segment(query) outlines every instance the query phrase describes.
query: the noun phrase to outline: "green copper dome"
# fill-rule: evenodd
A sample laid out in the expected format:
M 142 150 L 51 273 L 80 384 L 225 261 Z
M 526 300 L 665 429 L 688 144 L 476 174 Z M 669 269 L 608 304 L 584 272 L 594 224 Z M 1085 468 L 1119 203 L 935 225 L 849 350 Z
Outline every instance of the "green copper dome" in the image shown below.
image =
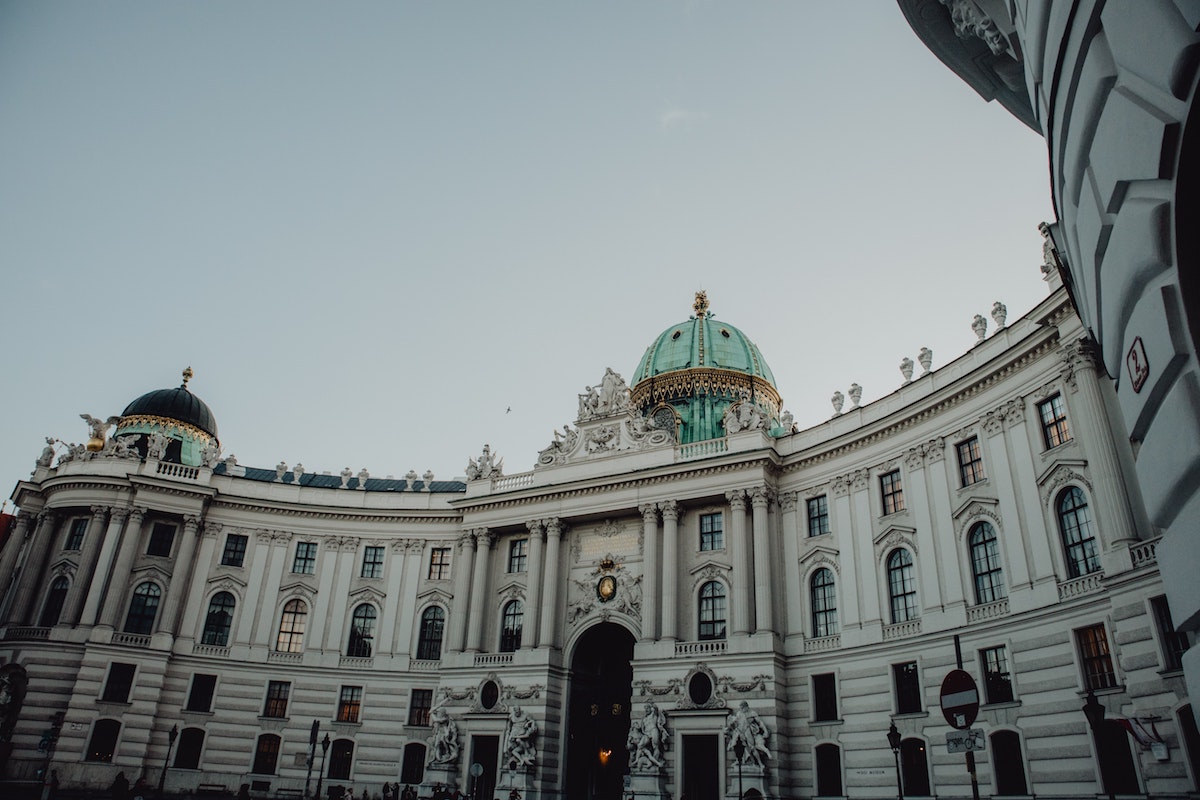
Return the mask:
M 678 428 L 678 441 L 683 444 L 725 436 L 721 420 L 730 405 L 747 397 L 768 412 L 773 423 L 777 424 L 781 401 L 770 369 L 757 346 L 738 328 L 715 318 L 709 310 L 705 292 L 698 292 L 693 307 L 695 314 L 685 321 L 667 328 L 647 348 L 632 376 L 632 402 L 645 415 L 664 421 L 662 409 L 668 407 L 673 410 Z

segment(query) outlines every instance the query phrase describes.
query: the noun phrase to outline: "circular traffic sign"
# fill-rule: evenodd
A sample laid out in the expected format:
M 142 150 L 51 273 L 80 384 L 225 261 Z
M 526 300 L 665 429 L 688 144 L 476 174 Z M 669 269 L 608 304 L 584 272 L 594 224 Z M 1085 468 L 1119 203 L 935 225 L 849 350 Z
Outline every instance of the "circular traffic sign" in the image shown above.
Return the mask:
M 940 694 L 941 707 L 944 717 L 952 727 L 962 730 L 969 728 L 975 721 L 979 708 L 979 695 L 976 683 L 972 676 L 964 670 L 954 669 L 947 674 L 942 683 Z
M 483 765 L 477 761 L 471 765 L 471 775 L 477 778 L 483 774 Z

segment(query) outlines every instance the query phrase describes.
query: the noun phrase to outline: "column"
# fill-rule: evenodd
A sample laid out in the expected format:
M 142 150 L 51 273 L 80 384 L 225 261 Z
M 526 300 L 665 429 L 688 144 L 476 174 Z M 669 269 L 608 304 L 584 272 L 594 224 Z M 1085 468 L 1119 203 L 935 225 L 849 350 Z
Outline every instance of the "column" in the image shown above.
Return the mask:
M 655 641 L 657 637 L 658 597 L 658 579 L 659 575 L 658 554 L 658 539 L 657 506 L 653 504 L 644 504 L 639 506 L 643 521 L 643 576 L 642 641 Z
M 939 579 L 940 566 L 945 560 L 957 561 L 958 555 L 953 546 L 948 553 L 940 552 L 935 543 L 933 519 L 930 512 L 929 495 L 924 467 L 924 454 L 921 446 L 909 450 L 906 460 L 907 478 L 910 484 L 906 493 L 909 510 L 912 515 L 916 530 L 914 535 L 918 552 L 926 555 L 916 564 L 919 581 L 919 597 L 923 614 L 939 611 L 944 607 L 941 589 L 944 581 Z M 948 541 L 957 541 L 952 535 Z
M 989 476 L 995 483 L 1003 529 L 996 531 L 1005 554 L 1008 573 L 1005 577 L 1010 591 L 1027 587 L 1030 583 L 1029 567 L 1021 534 L 1021 517 L 1017 503 L 1017 490 L 1014 486 L 1001 413 L 991 412 L 984 417 L 983 428 L 988 437 L 988 453 L 994 473 Z
M 772 588 L 773 583 L 770 559 L 768 507 L 771 498 L 770 493 L 765 487 L 755 487 L 749 490 L 752 508 L 752 521 L 754 577 L 752 581 L 754 588 L 755 614 L 755 632 L 774 632 Z
M 276 598 L 281 581 L 283 561 L 291 538 L 289 534 L 276 534 L 267 530 L 259 530 L 254 533 L 254 551 L 248 565 L 249 582 L 246 591 L 247 601 L 255 603 L 256 613 L 241 615 L 235 642 L 248 641 L 256 645 L 273 649 L 275 642 L 273 637 L 276 632 L 278 605 Z M 269 593 L 268 586 L 274 590 Z
M 546 536 L 547 540 L 545 577 L 541 621 L 541 629 L 539 633 L 539 647 L 556 647 L 556 611 L 558 607 L 559 575 L 559 554 L 562 525 L 558 519 L 546 520 Z
M 1013 399 L 1004 406 L 1004 421 L 1009 430 L 1007 444 L 1012 453 L 1012 462 L 1022 515 L 1020 532 L 1030 553 L 1030 578 L 1035 584 L 1045 580 L 1056 581 L 1053 555 L 1050 548 L 1051 536 L 1046 527 L 1044 514 L 1037 485 L 1037 473 L 1040 469 L 1040 462 L 1035 464 L 1035 458 L 1029 443 L 1030 435 L 1025 422 L 1025 408 L 1023 399 Z
M 1097 507 L 1098 532 L 1105 551 L 1113 551 L 1119 545 L 1137 540 L 1137 525 L 1128 501 L 1127 483 L 1109 430 L 1104 423 L 1107 418 L 1104 402 L 1097 382 L 1095 346 L 1087 340 L 1080 340 L 1065 347 L 1061 352 L 1066 365 L 1068 382 L 1076 391 L 1077 404 L 1068 420 L 1081 436 L 1088 459 L 1089 472 L 1095 477 L 1098 491 L 1092 493 L 1091 499 Z M 1112 484 L 1106 491 L 1101 485 L 1110 475 Z
M 311 623 L 311 630 L 306 633 L 306 639 L 315 647 L 340 651 L 342 646 L 341 636 L 344 620 L 344 593 L 340 597 L 336 587 L 341 569 L 341 550 L 342 540 L 333 536 L 322 539 L 319 550 L 320 556 L 316 568 L 318 586 Z
M 859 573 L 860 564 L 857 554 L 857 543 L 854 534 L 853 516 L 849 493 L 850 485 L 848 476 L 839 476 L 833 480 L 830 488 L 831 506 L 831 531 L 838 553 L 839 562 L 842 567 L 842 576 L 837 587 L 838 610 L 843 631 L 862 627 L 861 597 L 863 581 L 876 580 L 874 574 L 863 575 Z
M 171 578 L 157 622 L 156 632 L 174 635 L 178 632 L 176 626 L 179 607 L 190 573 L 191 567 L 199 545 L 200 517 L 189 515 L 184 519 L 183 532 Z
M 784 602 L 783 633 L 785 637 L 803 633 L 804 614 L 802 610 L 804 607 L 799 565 L 799 536 L 797 508 L 798 492 L 787 492 L 780 495 L 779 499 L 781 512 L 781 533 L 783 540 L 783 576 Z M 846 592 L 842 586 L 837 587 L 839 597 Z
M 527 595 L 523 622 L 525 633 L 522 638 L 522 649 L 532 649 L 536 647 L 539 630 L 542 586 L 544 522 L 538 520 L 526 522 L 529 533 L 529 559 L 527 577 Z
M 934 519 L 948 521 L 954 520 L 951 504 L 951 486 L 945 458 L 945 442 L 941 437 L 928 441 L 924 446 L 925 462 Z M 941 590 L 945 605 L 949 607 L 965 606 L 964 583 L 960 567 L 961 561 L 956 553 L 953 557 L 941 558 L 939 564 L 943 577 Z
M 178 637 L 198 638 L 200 633 L 199 621 L 201 612 L 207 612 L 206 603 L 206 585 L 209 566 L 214 563 L 213 556 L 222 531 L 222 526 L 218 523 L 205 523 L 198 536 L 198 553 L 193 562 L 197 566 L 193 568 L 182 612 L 182 621 L 178 628 Z M 249 602 L 249 592 L 235 610 L 235 618 L 253 615 L 256 607 Z
M 475 530 L 476 547 L 470 598 L 470 610 L 468 620 L 468 637 L 467 652 L 481 652 L 484 622 L 491 608 L 486 593 L 491 551 L 496 539 L 496 535 L 485 528 Z
M 100 624 L 115 629 L 119 620 L 126 594 L 125 588 L 129 581 L 133 564 L 139 547 L 144 516 L 144 509 L 137 509 L 130 515 L 129 524 L 121 538 L 115 565 L 112 571 L 108 585 L 111 591 L 106 590 L 100 611 Z M 120 510 L 114 510 L 108 533 L 115 536 L 114 525 L 119 515 L 123 516 Z M 115 587 L 123 587 L 118 592 Z
M 94 574 L 103 543 L 101 533 L 110 509 L 104 506 L 95 506 L 91 508 L 92 515 L 85 533 L 82 551 L 80 555 L 80 561 L 66 598 L 60 622 L 74 626 L 79 622 L 83 604 L 88 592 L 89 578 Z
M 393 619 L 397 619 L 397 630 L 395 646 L 388 645 L 398 655 L 408 655 L 412 654 L 413 628 L 417 618 L 417 594 L 420 578 L 420 568 L 423 560 L 424 542 L 418 538 L 404 542 L 405 559 L 403 581 L 399 592 L 389 592 L 388 607 Z M 398 608 L 392 598 L 402 593 Z M 394 586 L 393 582 L 388 583 Z
M 38 522 L 31 540 L 20 576 L 14 601 L 15 612 L 12 616 L 12 621 L 28 624 L 36 604 L 38 592 L 38 583 L 53 544 L 53 533 L 58 521 L 59 516 L 57 512 L 43 511 L 38 514 Z
M 376 645 L 376 654 L 394 654 L 400 623 L 398 610 L 401 593 L 406 589 L 407 565 L 412 559 L 407 558 L 409 540 L 393 541 L 388 548 L 392 555 L 386 560 L 383 576 L 383 584 L 388 590 L 383 601 L 379 622 L 379 635 Z M 406 607 L 407 613 L 402 615 L 411 619 L 416 612 L 415 603 Z M 406 654 L 410 651 L 405 641 L 401 649 Z
M 31 514 L 24 512 L 18 516 L 17 521 L 5 547 L 0 550 L 0 620 L 6 619 L 7 601 L 15 591 L 15 585 L 18 581 L 16 566 L 20 554 L 26 550 L 30 522 L 34 519 Z
M 859 535 L 855 536 L 858 579 L 862 595 L 861 610 L 864 625 L 882 621 L 879 589 L 882 578 L 875 555 L 873 540 L 873 516 L 870 501 L 870 475 L 866 469 L 860 469 L 848 476 L 851 483 L 851 503 L 854 526 Z
M 452 561 L 454 596 L 450 611 L 447 642 L 447 652 L 462 652 L 465 646 L 465 636 L 469 598 L 469 590 L 474 551 L 476 546 L 473 534 L 469 532 L 464 532 L 459 535 L 457 548 Z
M 135 525 L 139 531 L 146 511 L 143 507 L 129 508 L 112 508 L 97 558 L 96 564 L 90 576 L 79 575 L 79 579 L 88 581 L 82 608 L 78 622 L 82 625 L 96 625 L 99 621 L 100 606 L 106 595 L 113 562 L 121 539 L 121 529 L 128 516 L 132 529 Z
M 661 613 L 661 639 L 669 641 L 677 640 L 678 622 L 678 570 L 679 566 L 678 543 L 678 505 L 676 500 L 668 500 L 659 504 L 661 510 L 663 525 L 662 592 Z
M 752 602 L 750 568 L 745 528 L 746 492 L 740 489 L 727 492 L 726 496 L 730 505 L 730 543 L 733 566 L 733 585 L 730 592 L 732 624 L 732 635 L 748 635 L 751 629 L 750 612 Z

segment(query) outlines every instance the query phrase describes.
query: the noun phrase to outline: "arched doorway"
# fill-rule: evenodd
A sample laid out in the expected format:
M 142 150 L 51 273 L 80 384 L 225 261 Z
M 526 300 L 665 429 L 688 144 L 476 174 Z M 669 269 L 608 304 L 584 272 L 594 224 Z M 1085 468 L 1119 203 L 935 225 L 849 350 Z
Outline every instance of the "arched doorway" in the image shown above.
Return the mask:
M 630 632 L 616 624 L 605 622 L 596 625 L 585 632 L 576 645 L 571 664 L 566 762 L 567 766 L 564 783 L 565 796 L 579 800 L 621 800 L 628 759 L 626 744 L 630 723 L 630 705 L 632 693 L 632 664 L 634 638 Z

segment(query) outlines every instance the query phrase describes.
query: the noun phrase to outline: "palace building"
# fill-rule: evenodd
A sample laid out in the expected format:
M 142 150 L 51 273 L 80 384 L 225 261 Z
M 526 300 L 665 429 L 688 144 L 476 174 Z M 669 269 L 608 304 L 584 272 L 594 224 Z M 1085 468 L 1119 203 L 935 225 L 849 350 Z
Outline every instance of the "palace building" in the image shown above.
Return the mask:
M 1113 392 L 1055 271 L 1047 269 L 1048 297 L 1016 321 L 997 303 L 993 329 L 979 316 L 973 349 L 935 370 L 928 352 L 903 364 L 896 391 L 863 406 L 855 386 L 823 423 L 798 430 L 761 349 L 698 294 L 690 315 L 655 336 L 627 379 L 614 369 L 567 403 L 576 413 L 525 472 L 507 474 L 487 446 L 458 481 L 238 465 L 212 411 L 187 385 L 145 393 L 106 419 L 87 418 L 88 440 L 65 448 L 52 442 L 11 496 L 20 511 L 0 558 L 0 758 L 10 788 L 55 769 L 64 786 L 107 787 L 119 771 L 174 792 L 220 793 L 248 785 L 255 798 L 293 798 L 346 786 L 380 796 L 384 783 L 457 786 L 477 797 L 544 798 L 895 797 L 900 776 L 906 798 L 972 794 L 962 747 L 973 746 L 980 794 L 1008 796 L 1189 795 L 1200 776 L 1200 744 L 1180 663 L 1189 640 L 1174 631 L 1151 526 Z M 977 718 L 943 717 L 940 687 L 959 665 L 976 684 Z

